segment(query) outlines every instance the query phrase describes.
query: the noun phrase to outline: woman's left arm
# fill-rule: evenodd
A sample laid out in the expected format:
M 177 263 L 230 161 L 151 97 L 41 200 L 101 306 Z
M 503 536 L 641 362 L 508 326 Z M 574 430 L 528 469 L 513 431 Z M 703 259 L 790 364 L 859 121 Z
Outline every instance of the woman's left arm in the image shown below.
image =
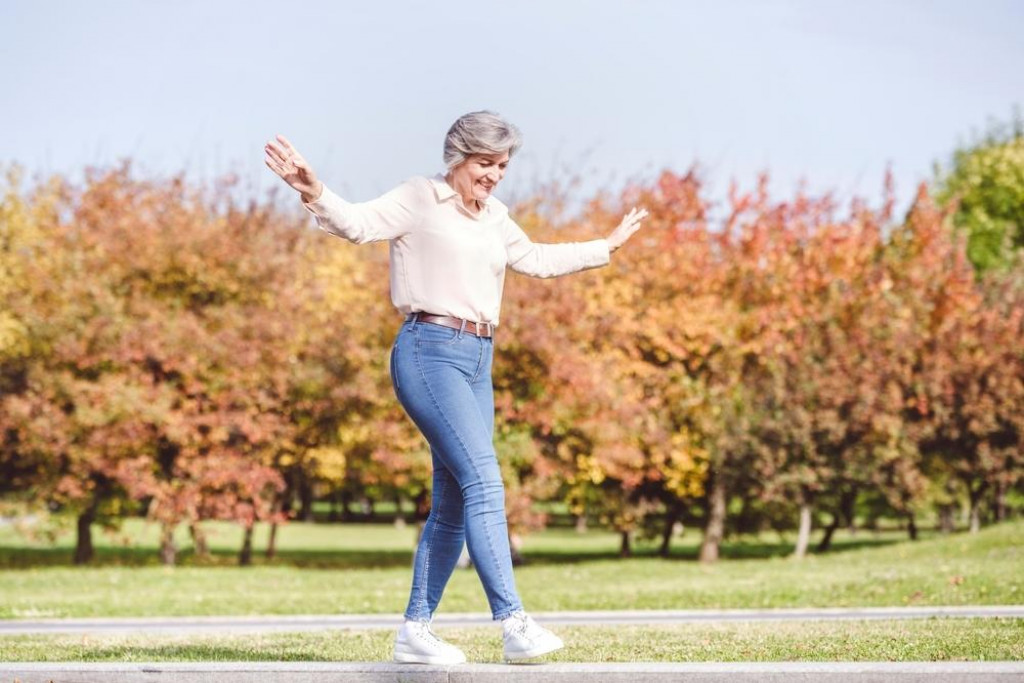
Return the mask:
M 519 225 L 508 216 L 505 221 L 506 247 L 509 268 L 517 272 L 535 277 L 550 278 L 606 265 L 610 262 L 610 254 L 619 248 L 640 226 L 640 222 L 647 214 L 646 210 L 638 210 L 634 208 L 607 239 L 599 239 L 583 242 L 574 242 L 551 244 L 532 242 Z

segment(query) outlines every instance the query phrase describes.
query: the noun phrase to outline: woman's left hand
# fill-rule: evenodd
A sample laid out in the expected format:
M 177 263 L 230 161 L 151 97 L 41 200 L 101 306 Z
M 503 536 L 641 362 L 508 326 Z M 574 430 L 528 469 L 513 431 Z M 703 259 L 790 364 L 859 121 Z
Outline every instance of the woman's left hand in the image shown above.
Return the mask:
M 620 224 L 607 239 L 611 253 L 620 247 L 639 229 L 641 220 L 647 217 L 648 213 L 646 209 L 638 209 L 634 207 L 623 219 Z

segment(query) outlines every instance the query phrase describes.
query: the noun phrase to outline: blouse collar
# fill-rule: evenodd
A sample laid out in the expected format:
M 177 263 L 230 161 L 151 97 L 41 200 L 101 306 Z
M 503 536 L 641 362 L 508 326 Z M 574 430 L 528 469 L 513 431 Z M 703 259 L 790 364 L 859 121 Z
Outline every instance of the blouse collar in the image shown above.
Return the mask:
M 473 217 L 478 217 L 491 210 L 493 203 L 493 197 L 488 197 L 481 211 L 475 215 L 466 210 L 456 191 L 448 183 L 443 174 L 439 173 L 429 179 L 434 190 L 438 202 L 441 203 L 456 198 L 457 205 L 465 211 L 469 215 Z

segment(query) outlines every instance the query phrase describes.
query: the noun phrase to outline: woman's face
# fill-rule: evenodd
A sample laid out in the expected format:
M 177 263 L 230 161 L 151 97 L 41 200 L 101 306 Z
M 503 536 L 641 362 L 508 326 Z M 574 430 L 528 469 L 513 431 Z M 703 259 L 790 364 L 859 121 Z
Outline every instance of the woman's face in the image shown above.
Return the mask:
M 449 172 L 448 180 L 451 185 L 460 195 L 468 206 L 473 199 L 483 205 L 503 177 L 509 161 L 509 154 L 507 152 L 500 154 L 473 154 Z

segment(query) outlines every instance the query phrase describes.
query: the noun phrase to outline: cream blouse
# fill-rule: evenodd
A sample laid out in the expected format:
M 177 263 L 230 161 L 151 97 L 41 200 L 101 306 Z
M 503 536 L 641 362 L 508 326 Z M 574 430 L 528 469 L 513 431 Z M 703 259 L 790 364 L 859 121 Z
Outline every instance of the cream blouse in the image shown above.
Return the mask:
M 376 199 L 361 203 L 349 203 L 324 186 L 320 197 L 303 205 L 313 214 L 320 229 L 357 244 L 383 240 L 390 241 L 390 287 L 393 304 L 401 313 L 422 312 L 451 316 L 498 325 L 506 265 L 517 272 L 536 277 L 554 277 L 609 264 L 610 254 L 607 239 L 554 244 L 534 243 L 509 215 L 507 206 L 492 196 L 476 216 L 466 209 L 461 198 L 440 174 L 431 178 L 415 176 Z

